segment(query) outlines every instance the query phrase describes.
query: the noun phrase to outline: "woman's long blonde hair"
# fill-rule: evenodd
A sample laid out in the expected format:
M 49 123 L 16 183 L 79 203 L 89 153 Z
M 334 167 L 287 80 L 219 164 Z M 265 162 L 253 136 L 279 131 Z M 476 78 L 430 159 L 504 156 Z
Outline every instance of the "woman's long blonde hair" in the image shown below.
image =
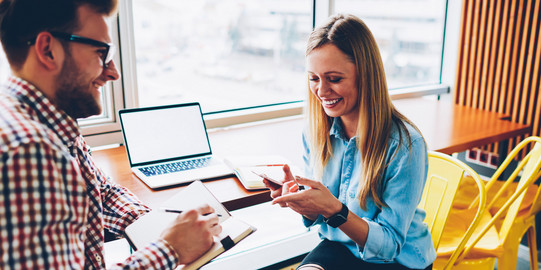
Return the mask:
M 387 205 L 382 199 L 382 178 L 387 165 L 386 158 L 388 143 L 393 123 L 399 126 L 400 142 L 404 133 L 410 145 L 411 139 L 404 122 L 408 123 L 415 127 L 408 119 L 396 110 L 389 97 L 384 68 L 376 41 L 368 28 L 362 20 L 352 15 L 345 15 L 339 14 L 334 16 L 325 24 L 315 29 L 309 37 L 306 53 L 306 57 L 314 50 L 328 44 L 333 44 L 348 56 L 357 69 L 357 84 L 359 108 L 359 117 L 356 134 L 357 138 L 357 146 L 361 155 L 362 166 L 359 187 L 359 205 L 366 210 L 366 199 L 371 196 L 377 207 L 381 208 Z M 332 155 L 332 148 L 330 140 L 330 130 L 332 123 L 332 118 L 326 115 L 317 96 L 312 93 L 309 88 L 308 106 L 309 136 L 311 147 L 311 155 L 316 174 L 322 176 L 323 169 Z

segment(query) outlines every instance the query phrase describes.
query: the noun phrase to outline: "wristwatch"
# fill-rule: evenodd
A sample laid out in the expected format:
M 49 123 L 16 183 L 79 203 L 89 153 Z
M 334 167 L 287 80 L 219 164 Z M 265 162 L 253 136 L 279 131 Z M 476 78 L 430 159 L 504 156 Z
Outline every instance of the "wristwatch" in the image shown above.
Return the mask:
M 336 228 L 338 227 L 347 221 L 347 218 L 349 211 L 348 207 L 343 203 L 342 204 L 342 208 L 339 212 L 332 216 L 327 219 L 328 218 L 324 218 L 324 222 L 331 226 L 331 227 Z

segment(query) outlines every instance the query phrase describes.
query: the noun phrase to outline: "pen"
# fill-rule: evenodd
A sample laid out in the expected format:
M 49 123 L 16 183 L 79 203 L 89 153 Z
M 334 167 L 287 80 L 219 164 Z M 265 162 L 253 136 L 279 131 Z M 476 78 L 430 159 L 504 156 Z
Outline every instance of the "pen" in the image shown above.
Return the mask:
M 265 164 L 263 165 L 255 165 L 255 167 L 270 167 L 279 166 L 283 166 L 287 164 Z
M 182 210 L 170 209 L 161 209 L 164 210 L 166 212 L 171 213 L 175 213 L 179 214 L 183 212 Z M 221 214 L 217 214 L 218 217 L 222 217 L 222 215 Z M 203 215 L 206 215 L 204 216 L 211 214 L 209 213 Z

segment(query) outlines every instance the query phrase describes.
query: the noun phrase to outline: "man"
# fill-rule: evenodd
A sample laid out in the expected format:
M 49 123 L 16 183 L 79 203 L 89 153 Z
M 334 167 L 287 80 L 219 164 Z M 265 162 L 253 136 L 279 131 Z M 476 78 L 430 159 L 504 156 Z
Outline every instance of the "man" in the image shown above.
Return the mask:
M 5 0 L 0 3 L 0 29 L 1 41 L 13 74 L 0 92 L 0 268 L 65 269 L 105 269 L 103 257 L 104 229 L 120 236 L 128 224 L 150 210 L 127 190 L 112 183 L 94 163 L 77 125 L 76 119 L 101 113 L 99 88 L 108 81 L 118 79 L 119 75 L 112 58 L 114 47 L 108 32 L 107 19 L 115 13 L 117 0 Z M 171 268 L 193 261 L 211 247 L 214 236 L 222 232 L 217 216 L 209 205 L 181 213 L 157 241 L 133 254 L 117 268 Z

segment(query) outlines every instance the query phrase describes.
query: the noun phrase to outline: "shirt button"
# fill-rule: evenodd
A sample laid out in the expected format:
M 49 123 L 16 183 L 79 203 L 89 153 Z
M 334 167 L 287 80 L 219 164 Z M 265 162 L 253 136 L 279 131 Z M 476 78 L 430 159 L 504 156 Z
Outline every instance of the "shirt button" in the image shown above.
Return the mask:
M 96 261 L 101 262 L 102 259 L 100 255 L 98 254 L 94 254 L 94 256 L 96 260 Z

